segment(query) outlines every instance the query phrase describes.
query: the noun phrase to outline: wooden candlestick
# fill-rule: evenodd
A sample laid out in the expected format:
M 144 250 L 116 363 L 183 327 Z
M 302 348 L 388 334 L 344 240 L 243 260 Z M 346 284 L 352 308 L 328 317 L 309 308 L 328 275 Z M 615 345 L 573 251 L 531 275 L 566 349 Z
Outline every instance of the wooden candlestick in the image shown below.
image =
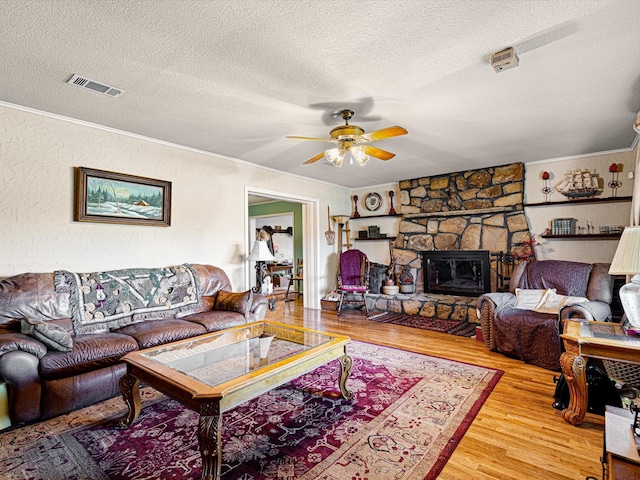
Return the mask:
M 389 191 L 390 202 L 390 206 L 389 215 L 396 215 L 396 212 L 393 205 L 393 201 L 394 193 L 393 191 Z
M 354 209 L 353 218 L 357 218 L 360 217 L 358 210 L 357 202 L 359 197 L 356 195 L 353 196 L 354 205 Z

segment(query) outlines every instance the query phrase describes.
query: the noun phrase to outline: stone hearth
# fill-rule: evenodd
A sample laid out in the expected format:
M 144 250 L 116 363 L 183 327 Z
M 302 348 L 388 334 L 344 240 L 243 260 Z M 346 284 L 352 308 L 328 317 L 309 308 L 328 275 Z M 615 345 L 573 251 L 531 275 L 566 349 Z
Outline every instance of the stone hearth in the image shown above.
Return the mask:
M 447 319 L 479 323 L 476 312 L 476 298 L 459 296 L 426 294 L 398 294 L 394 295 L 372 294 L 367 295 L 367 306 L 370 312 L 377 311 L 382 311 Z

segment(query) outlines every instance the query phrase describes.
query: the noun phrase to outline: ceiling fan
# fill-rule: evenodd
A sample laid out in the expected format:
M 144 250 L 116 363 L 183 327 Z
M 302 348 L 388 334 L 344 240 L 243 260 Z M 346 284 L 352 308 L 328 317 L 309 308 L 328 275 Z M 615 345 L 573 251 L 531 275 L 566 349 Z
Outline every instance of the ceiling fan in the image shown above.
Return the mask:
M 367 143 L 407 134 L 407 130 L 398 126 L 389 127 L 369 133 L 365 133 L 364 129 L 356 125 L 350 125 L 349 121 L 355 113 L 351 110 L 346 109 L 338 112 L 345 121 L 345 125 L 341 125 L 331 130 L 329 139 L 297 136 L 287 136 L 287 138 L 335 143 L 337 147 L 329 149 L 307 160 L 304 164 L 311 164 L 324 157 L 336 167 L 342 167 L 346 153 L 350 152 L 352 157 L 361 165 L 365 164 L 370 156 L 385 161 L 390 160 L 395 154 L 372 146 Z

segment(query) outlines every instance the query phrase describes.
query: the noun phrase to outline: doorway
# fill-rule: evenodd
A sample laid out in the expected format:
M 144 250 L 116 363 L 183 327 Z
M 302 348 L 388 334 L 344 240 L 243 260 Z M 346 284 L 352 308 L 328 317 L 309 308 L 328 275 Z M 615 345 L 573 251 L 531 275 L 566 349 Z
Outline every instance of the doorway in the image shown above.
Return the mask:
M 319 199 L 283 193 L 252 187 L 245 187 L 245 224 L 245 254 L 249 254 L 252 243 L 255 238 L 252 234 L 249 218 L 249 205 L 260 199 L 267 201 L 280 201 L 301 204 L 301 225 L 300 230 L 302 241 L 302 261 L 304 265 L 305 277 L 303 301 L 304 308 L 320 309 L 320 297 L 317 276 L 319 257 L 317 240 L 319 228 Z M 246 269 L 247 286 L 250 282 L 251 275 L 255 272 L 251 272 L 249 262 L 247 262 Z

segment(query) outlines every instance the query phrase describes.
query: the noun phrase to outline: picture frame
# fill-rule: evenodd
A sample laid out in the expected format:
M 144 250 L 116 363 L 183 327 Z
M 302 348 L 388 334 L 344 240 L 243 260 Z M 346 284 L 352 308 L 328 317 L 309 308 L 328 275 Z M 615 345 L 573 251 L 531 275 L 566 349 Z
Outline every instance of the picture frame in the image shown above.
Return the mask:
M 74 221 L 83 222 L 157 226 L 171 226 L 171 182 L 155 179 L 82 167 L 75 167 L 75 198 Z

